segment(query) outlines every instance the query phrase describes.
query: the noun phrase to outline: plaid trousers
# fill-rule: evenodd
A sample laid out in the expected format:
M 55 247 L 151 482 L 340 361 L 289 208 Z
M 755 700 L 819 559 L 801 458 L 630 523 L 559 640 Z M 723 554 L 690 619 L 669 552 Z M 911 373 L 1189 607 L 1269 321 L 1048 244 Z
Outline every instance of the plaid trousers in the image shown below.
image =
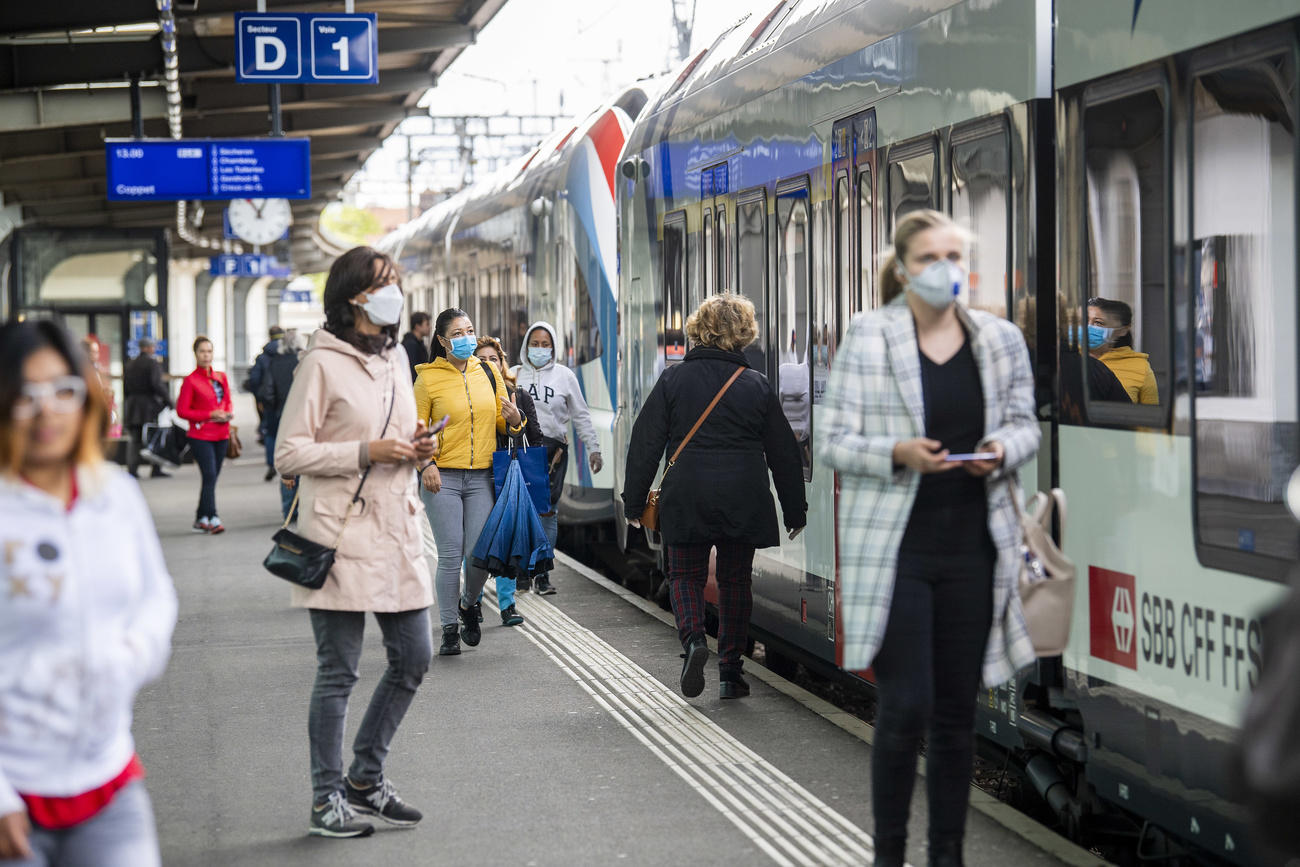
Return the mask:
M 716 581 L 718 590 L 719 612 L 718 646 L 720 667 L 740 669 L 746 647 L 748 627 L 752 610 L 752 567 L 755 549 L 752 545 L 731 541 L 666 547 L 666 561 L 670 586 L 670 596 L 678 627 L 679 637 L 684 647 L 695 637 L 705 635 L 705 609 L 704 592 L 708 577 L 710 550 L 717 547 Z

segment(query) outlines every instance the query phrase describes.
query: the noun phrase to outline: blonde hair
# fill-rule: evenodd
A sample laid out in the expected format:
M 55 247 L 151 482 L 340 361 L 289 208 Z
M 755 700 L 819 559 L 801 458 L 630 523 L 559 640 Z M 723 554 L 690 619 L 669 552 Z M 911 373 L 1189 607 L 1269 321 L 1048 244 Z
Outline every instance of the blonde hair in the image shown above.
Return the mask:
M 485 347 L 491 347 L 496 351 L 502 363 L 498 366 L 498 370 L 502 375 L 507 384 L 513 388 L 516 384 L 516 379 L 511 373 L 505 362 L 507 357 L 501 343 L 497 338 L 490 336 L 480 336 L 477 340 L 475 354 L 477 357 L 477 351 Z
M 906 258 L 909 246 L 914 238 L 921 233 L 934 229 L 950 229 L 962 236 L 965 241 L 970 234 L 945 214 L 931 209 L 920 209 L 909 213 L 899 220 L 893 233 L 893 246 L 884 253 L 880 268 L 879 281 L 882 304 L 887 304 L 904 292 L 905 287 L 897 272 L 901 262 Z
M 746 297 L 731 293 L 722 293 L 708 298 L 688 317 L 686 324 L 686 335 L 694 345 L 718 348 L 726 351 L 739 352 L 754 342 L 757 336 L 756 314 L 753 303 Z

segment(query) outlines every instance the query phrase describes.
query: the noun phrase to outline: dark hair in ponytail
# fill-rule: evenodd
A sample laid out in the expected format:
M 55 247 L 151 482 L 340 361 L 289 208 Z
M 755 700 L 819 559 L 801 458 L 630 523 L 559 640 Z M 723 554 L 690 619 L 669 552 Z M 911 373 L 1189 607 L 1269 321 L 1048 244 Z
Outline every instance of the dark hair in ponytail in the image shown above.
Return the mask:
M 903 293 L 905 285 L 897 273 L 900 264 L 907 254 L 910 243 L 915 236 L 927 230 L 941 228 L 952 229 L 965 234 L 964 230 L 947 215 L 931 209 L 920 209 L 909 213 L 899 219 L 893 234 L 893 247 L 884 253 L 879 274 L 880 297 L 882 305 L 887 304 Z
M 348 251 L 334 261 L 328 274 L 324 291 L 325 329 L 332 334 L 368 354 L 378 354 L 397 344 L 398 325 L 382 326 L 380 335 L 364 335 L 356 330 L 356 312 L 351 300 L 364 291 L 397 279 L 397 268 L 390 257 L 368 246 L 358 246 Z M 375 262 L 384 263 L 379 275 L 384 283 L 376 283 Z
M 459 318 L 469 318 L 466 312 L 458 308 L 450 308 L 441 312 L 436 319 L 434 329 L 434 338 L 431 343 L 431 358 L 447 358 L 447 353 L 446 349 L 437 338 L 446 336 L 445 333 L 452 322 Z

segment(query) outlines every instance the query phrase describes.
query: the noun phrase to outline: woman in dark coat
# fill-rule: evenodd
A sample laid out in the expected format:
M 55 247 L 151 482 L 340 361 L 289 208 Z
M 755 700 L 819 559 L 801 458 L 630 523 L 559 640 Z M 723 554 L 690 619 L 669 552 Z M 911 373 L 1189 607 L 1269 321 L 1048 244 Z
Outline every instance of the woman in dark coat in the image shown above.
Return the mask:
M 693 346 L 682 363 L 664 370 L 635 422 L 629 447 L 624 502 L 627 521 L 637 528 L 658 468 L 676 449 L 738 368 L 742 370 L 661 482 L 660 529 L 664 540 L 672 603 L 686 657 L 680 680 L 683 694 L 691 698 L 703 692 L 703 669 L 709 657 L 704 628 L 704 597 L 711 549 L 717 548 L 716 576 L 719 596 L 719 673 L 721 698 L 741 698 L 750 692 L 740 672 L 752 605 L 751 576 L 755 549 L 780 545 L 779 530 L 767 476 L 770 469 L 791 539 L 805 526 L 807 509 L 799 448 L 776 391 L 762 374 L 749 368 L 741 352 L 756 339 L 757 330 L 753 304 L 742 296 L 723 294 L 709 297 L 687 320 L 686 332 Z

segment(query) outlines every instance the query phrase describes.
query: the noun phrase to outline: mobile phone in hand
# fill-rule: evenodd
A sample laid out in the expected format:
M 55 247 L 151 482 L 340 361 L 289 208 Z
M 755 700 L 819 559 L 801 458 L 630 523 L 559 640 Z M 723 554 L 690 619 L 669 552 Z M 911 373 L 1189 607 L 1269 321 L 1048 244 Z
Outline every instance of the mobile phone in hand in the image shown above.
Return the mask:
M 448 423 L 450 419 L 449 415 L 444 415 L 443 418 L 436 423 L 431 427 L 425 429 L 417 434 L 412 441 L 417 441 L 429 438 L 442 431 Z
M 944 462 L 959 462 L 976 461 L 995 460 L 999 456 L 994 452 L 977 452 L 975 453 L 950 454 L 944 458 Z

